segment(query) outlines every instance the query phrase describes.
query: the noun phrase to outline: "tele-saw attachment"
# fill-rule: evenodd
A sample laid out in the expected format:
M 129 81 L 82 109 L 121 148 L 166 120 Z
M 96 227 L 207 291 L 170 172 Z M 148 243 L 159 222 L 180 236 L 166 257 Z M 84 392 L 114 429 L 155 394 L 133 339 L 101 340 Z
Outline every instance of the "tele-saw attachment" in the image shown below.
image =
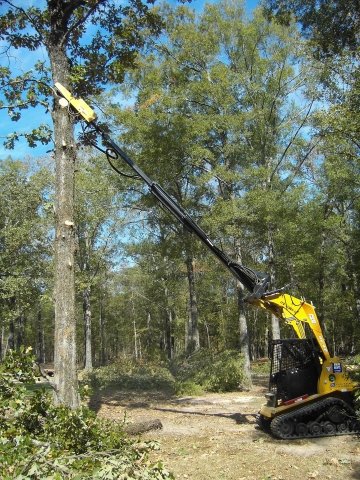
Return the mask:
M 58 82 L 54 84 L 58 91 L 69 103 L 85 120 L 86 122 L 90 123 L 96 120 L 97 117 L 95 112 L 91 109 L 83 99 L 78 99 L 72 96 L 70 92 L 61 84 Z

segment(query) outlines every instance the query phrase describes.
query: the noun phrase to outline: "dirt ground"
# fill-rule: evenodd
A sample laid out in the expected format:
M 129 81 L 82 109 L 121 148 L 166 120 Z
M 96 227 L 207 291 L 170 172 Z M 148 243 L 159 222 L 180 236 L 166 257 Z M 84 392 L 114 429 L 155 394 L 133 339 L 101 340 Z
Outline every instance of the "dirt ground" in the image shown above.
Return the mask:
M 303 480 L 311 479 L 332 480 L 360 479 L 360 440 L 355 436 L 346 436 L 287 441 L 274 439 L 256 428 L 255 416 L 264 400 L 265 387 L 257 384 L 251 391 L 204 395 L 200 397 L 170 397 L 162 393 L 147 392 L 139 393 L 109 391 L 96 398 L 94 404 L 100 416 L 121 421 L 134 422 L 159 418 L 164 428 L 141 435 L 143 439 L 158 440 L 161 449 L 153 454 L 153 460 L 162 459 L 168 469 L 174 473 L 176 479 L 201 480 Z

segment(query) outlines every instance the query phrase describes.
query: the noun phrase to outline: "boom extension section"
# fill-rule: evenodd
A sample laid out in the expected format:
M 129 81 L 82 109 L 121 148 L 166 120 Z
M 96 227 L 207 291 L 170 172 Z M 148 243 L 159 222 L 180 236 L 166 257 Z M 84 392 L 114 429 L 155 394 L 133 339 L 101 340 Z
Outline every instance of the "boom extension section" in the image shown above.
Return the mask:
M 120 157 L 148 186 L 150 191 L 165 208 L 183 224 L 188 231 L 195 234 L 247 289 L 250 293 L 248 299 L 259 298 L 267 292 L 270 279 L 268 275 L 257 272 L 234 261 L 215 245 L 201 228 L 181 206 L 158 184 L 150 179 L 141 169 L 110 137 L 101 127 L 97 121 L 97 117 L 94 111 L 88 106 L 84 100 L 73 97 L 69 91 L 59 83 L 54 84 L 58 91 L 68 102 L 73 108 L 96 132 L 101 137 L 104 144 L 113 152 Z

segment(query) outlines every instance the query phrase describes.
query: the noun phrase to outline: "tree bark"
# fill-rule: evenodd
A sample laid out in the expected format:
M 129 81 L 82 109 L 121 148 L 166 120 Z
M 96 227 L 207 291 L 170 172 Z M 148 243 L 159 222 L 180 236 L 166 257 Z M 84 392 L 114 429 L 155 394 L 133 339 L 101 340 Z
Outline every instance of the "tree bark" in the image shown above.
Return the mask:
M 103 301 L 103 295 L 102 290 L 100 287 L 99 304 L 99 324 L 100 344 L 99 348 L 100 352 L 100 365 L 105 365 L 106 361 L 106 357 L 105 338 L 105 317 Z
M 14 350 L 15 348 L 15 328 L 14 321 L 12 318 L 9 323 L 9 329 L 8 342 L 8 347 L 10 350 Z
M 17 320 L 16 337 L 16 347 L 18 350 L 21 346 L 26 344 L 25 332 L 25 328 L 26 320 L 25 315 L 22 313 L 18 316 Z
M 194 258 L 189 254 L 186 260 L 187 273 L 189 292 L 189 313 L 188 320 L 185 343 L 185 349 L 187 354 L 189 355 L 196 351 L 200 348 L 200 342 L 198 326 L 198 315 L 197 300 L 195 288 L 195 262 Z
M 169 294 L 168 289 L 166 286 L 164 293 L 166 302 L 166 306 L 164 318 L 164 332 L 165 348 L 168 360 L 169 359 L 170 361 L 173 357 L 173 352 L 172 331 L 172 324 L 173 322 L 171 305 L 170 307 L 168 300 Z
M 269 265 L 270 283 L 274 288 L 275 280 L 275 250 L 273 238 L 273 228 L 270 224 L 268 227 L 268 243 L 269 261 Z M 275 315 L 271 314 L 271 321 L 272 339 L 281 339 L 280 330 L 280 326 L 279 319 Z
M 236 283 L 237 293 L 238 310 L 239 320 L 239 336 L 240 350 L 243 355 L 244 359 L 244 374 L 246 381 L 247 386 L 251 387 L 252 383 L 251 373 L 250 354 L 250 350 L 248 328 L 247 322 L 245 314 L 244 293 L 244 287 L 238 279 Z M 238 240 L 236 243 L 236 259 L 239 264 L 243 264 L 242 263 L 241 249 Z
M 166 310 L 165 323 L 165 329 L 166 347 L 167 357 L 169 360 L 173 359 L 174 353 L 173 349 L 174 345 L 173 342 L 172 329 L 173 317 L 173 313 L 171 308 L 167 308 Z
M 0 363 L 3 360 L 4 356 L 3 357 L 4 347 L 4 326 L 2 322 L 0 320 Z
M 55 150 L 55 283 L 54 288 L 55 324 L 54 362 L 56 393 L 54 402 L 74 408 L 79 406 L 78 384 L 76 362 L 77 358 L 76 349 L 75 294 L 74 269 L 75 236 L 74 221 L 74 175 L 76 155 L 76 149 L 72 122 L 66 109 L 60 107 L 59 103 L 55 100 L 52 116 L 54 128 Z M 60 3 L 57 8 L 50 10 L 51 35 L 47 46 L 54 82 L 59 82 L 68 88 L 69 68 L 64 46 L 62 42 L 65 35 L 66 25 Z
M 318 258 L 318 288 L 317 313 L 318 319 L 324 335 L 327 339 L 328 333 L 326 323 L 324 322 L 325 314 L 325 303 L 324 299 L 325 291 L 325 280 L 326 248 L 327 234 L 324 227 L 324 223 L 328 218 L 331 212 L 331 206 L 328 200 L 323 206 L 323 216 L 322 221 L 323 223 L 321 232 L 319 249 Z M 334 346 L 332 343 L 332 349 Z M 335 355 L 333 350 L 333 355 Z
M 132 292 L 131 299 L 132 310 L 133 326 L 134 346 L 134 355 L 136 360 L 140 359 L 139 358 L 138 341 L 138 335 L 136 321 L 136 315 L 134 299 L 134 295 Z
M 85 280 L 87 284 L 82 293 L 83 301 L 83 312 L 84 334 L 84 366 L 85 370 L 91 370 L 93 367 L 93 363 L 92 359 L 93 355 L 92 350 L 92 324 L 91 301 L 90 267 L 90 243 L 86 225 L 80 226 L 78 223 L 77 228 L 78 245 L 77 254 L 78 264 L 81 272 L 85 275 Z
M 85 359 L 84 366 L 85 370 L 90 370 L 93 368 L 92 355 L 92 326 L 91 303 L 90 299 L 91 287 L 87 286 L 83 292 L 83 313 L 84 319 L 85 351 Z
M 42 364 L 45 363 L 46 359 L 45 352 L 45 342 L 44 327 L 41 309 L 40 306 L 38 311 L 37 318 L 37 322 L 36 326 L 37 332 L 37 346 L 36 351 L 37 359 L 38 363 Z

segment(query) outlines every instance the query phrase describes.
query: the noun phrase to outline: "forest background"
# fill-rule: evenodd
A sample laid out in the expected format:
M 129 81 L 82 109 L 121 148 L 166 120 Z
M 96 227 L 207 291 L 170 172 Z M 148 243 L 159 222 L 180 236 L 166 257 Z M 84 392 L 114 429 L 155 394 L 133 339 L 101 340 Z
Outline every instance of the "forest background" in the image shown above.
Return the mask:
M 86 91 L 86 68 L 78 64 L 71 73 L 75 90 L 96 107 L 100 117 L 131 156 L 188 211 L 220 248 L 240 263 L 271 275 L 273 289 L 280 287 L 315 304 L 332 352 L 341 355 L 358 353 L 360 340 L 359 161 L 359 79 L 357 51 L 352 44 L 327 53 L 301 33 L 296 22 L 275 23 L 260 7 L 248 15 L 241 2 L 223 1 L 206 5 L 201 12 L 191 6 L 165 4 L 156 8 L 164 23 L 160 31 L 145 29 L 136 53 L 121 71 L 114 71 L 105 91 L 91 87 Z M 140 181 L 115 174 L 102 155 L 79 141 L 75 173 L 75 214 L 74 219 L 75 259 L 77 364 L 89 370 L 128 356 L 142 362 L 173 360 L 202 349 L 214 351 L 237 350 L 250 360 L 266 356 L 269 339 L 292 334 L 286 327 L 262 312 L 244 305 L 245 291 L 191 235 L 160 209 Z M 52 152 L 35 158 L 17 154 L 16 141 L 24 137 L 32 147 L 43 142 L 50 150 L 53 139 L 50 126 L 38 125 L 29 134 L 22 131 L 7 135 L 6 146 L 14 148 L 14 153 L 0 162 L 0 276 L 0 356 L 24 344 L 32 346 L 40 363 L 52 363 L 54 359 L 54 171 Z M 38 92 L 22 80 L 36 77 L 37 85 L 49 84 L 49 62 L 43 59 L 43 50 L 29 48 L 41 58 L 28 72 L 13 70 L 13 50 L 4 50 L 1 77 L 4 96 L 1 107 L 17 125 L 25 107 L 39 105 Z M 22 81 L 17 91 L 9 80 L 9 72 Z M 48 109 L 53 96 L 41 92 L 47 99 L 39 104 Z M 101 65 L 90 80 L 101 76 Z

